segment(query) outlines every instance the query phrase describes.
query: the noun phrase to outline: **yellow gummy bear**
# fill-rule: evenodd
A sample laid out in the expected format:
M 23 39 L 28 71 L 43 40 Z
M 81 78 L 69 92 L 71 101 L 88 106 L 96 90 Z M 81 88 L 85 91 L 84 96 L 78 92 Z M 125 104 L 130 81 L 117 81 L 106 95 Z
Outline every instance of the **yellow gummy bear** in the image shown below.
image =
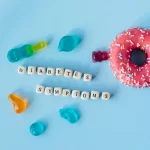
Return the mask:
M 25 111 L 27 107 L 27 101 L 19 96 L 15 94 L 9 94 L 8 98 L 11 102 L 13 104 L 14 110 L 17 114 L 19 114 Z
M 32 48 L 33 52 L 36 52 L 42 49 L 47 47 L 47 42 L 45 41 L 41 41 L 37 43 L 33 45 L 32 44 Z

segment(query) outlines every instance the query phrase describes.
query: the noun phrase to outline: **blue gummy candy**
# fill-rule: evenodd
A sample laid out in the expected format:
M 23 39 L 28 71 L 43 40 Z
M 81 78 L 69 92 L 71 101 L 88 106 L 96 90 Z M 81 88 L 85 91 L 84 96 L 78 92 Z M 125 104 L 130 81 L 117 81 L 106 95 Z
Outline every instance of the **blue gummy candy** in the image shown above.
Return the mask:
M 71 123 L 76 123 L 80 118 L 80 113 L 76 110 L 78 109 L 72 108 L 62 108 L 64 109 L 60 109 L 59 112 L 61 117 L 67 120 Z
M 75 35 L 69 35 L 62 37 L 59 43 L 58 47 L 59 51 L 64 51 L 68 52 L 73 50 L 74 49 L 80 44 L 81 40 L 81 38 L 79 36 Z
M 30 127 L 30 133 L 35 136 L 38 136 L 44 133 L 46 129 L 46 124 L 42 122 L 37 122 L 33 123 Z
M 30 57 L 31 55 L 29 52 L 30 47 L 31 49 L 31 45 L 25 45 L 19 48 L 12 49 L 8 51 L 7 57 L 10 62 L 16 62 L 24 58 Z

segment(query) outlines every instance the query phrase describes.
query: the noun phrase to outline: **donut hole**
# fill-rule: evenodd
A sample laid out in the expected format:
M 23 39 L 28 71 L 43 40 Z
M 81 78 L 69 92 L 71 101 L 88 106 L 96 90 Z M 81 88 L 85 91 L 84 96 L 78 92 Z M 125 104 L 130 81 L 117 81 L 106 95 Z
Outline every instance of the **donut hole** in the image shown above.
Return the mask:
M 142 49 L 136 48 L 132 50 L 130 57 L 131 63 L 133 63 L 135 65 L 139 66 L 143 66 L 146 62 L 147 58 L 147 55 Z

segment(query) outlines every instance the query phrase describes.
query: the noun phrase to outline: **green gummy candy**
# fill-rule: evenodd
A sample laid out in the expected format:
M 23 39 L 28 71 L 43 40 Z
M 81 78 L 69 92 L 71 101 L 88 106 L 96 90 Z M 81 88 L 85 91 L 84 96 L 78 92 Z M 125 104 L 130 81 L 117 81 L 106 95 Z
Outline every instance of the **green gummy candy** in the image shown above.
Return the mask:
M 27 45 L 26 47 L 26 51 L 30 57 L 32 55 L 36 52 L 34 52 L 33 49 L 31 45 Z

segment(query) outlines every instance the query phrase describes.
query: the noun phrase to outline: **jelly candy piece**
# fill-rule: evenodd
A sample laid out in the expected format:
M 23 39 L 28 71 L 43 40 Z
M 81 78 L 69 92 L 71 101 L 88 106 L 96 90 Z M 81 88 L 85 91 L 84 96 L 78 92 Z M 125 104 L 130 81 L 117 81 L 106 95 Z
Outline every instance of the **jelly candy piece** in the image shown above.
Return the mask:
M 58 47 L 59 51 L 64 51 L 68 52 L 71 51 L 79 45 L 81 41 L 81 38 L 79 36 L 75 35 L 70 35 L 62 37 L 59 43 Z
M 67 120 L 71 123 L 76 123 L 80 118 L 80 113 L 76 110 L 78 109 L 72 108 L 62 108 L 64 109 L 60 109 L 59 112 L 61 117 Z
M 26 57 L 23 58 L 26 58 L 32 56 L 34 53 L 32 46 L 33 45 L 25 45 L 26 47 L 26 55 L 27 53 Z
M 38 136 L 44 133 L 46 129 L 46 124 L 42 122 L 37 122 L 33 123 L 30 127 L 30 133 L 35 136 Z
M 46 41 L 42 41 L 34 45 L 32 45 L 32 49 L 34 53 L 42 49 L 47 47 L 47 42 Z
M 92 54 L 93 63 L 94 62 L 101 62 L 105 60 L 108 60 L 109 58 L 109 53 L 108 52 L 96 51 L 98 52 L 94 51 Z
M 26 51 L 28 50 L 26 49 L 31 49 L 31 45 L 25 45 L 20 48 L 17 48 L 9 50 L 7 56 L 8 60 L 11 62 L 16 62 L 24 58 L 26 58 L 32 55 Z
M 13 104 L 14 110 L 17 114 L 19 114 L 25 111 L 27 107 L 27 101 L 15 94 L 9 94 L 8 98 L 11 102 Z
M 44 41 L 42 41 L 34 45 L 25 45 L 19 48 L 12 49 L 8 51 L 7 57 L 10 62 L 16 62 L 24 58 L 30 57 L 31 56 L 37 52 L 38 51 L 46 47 L 47 45 L 48 44 Z

